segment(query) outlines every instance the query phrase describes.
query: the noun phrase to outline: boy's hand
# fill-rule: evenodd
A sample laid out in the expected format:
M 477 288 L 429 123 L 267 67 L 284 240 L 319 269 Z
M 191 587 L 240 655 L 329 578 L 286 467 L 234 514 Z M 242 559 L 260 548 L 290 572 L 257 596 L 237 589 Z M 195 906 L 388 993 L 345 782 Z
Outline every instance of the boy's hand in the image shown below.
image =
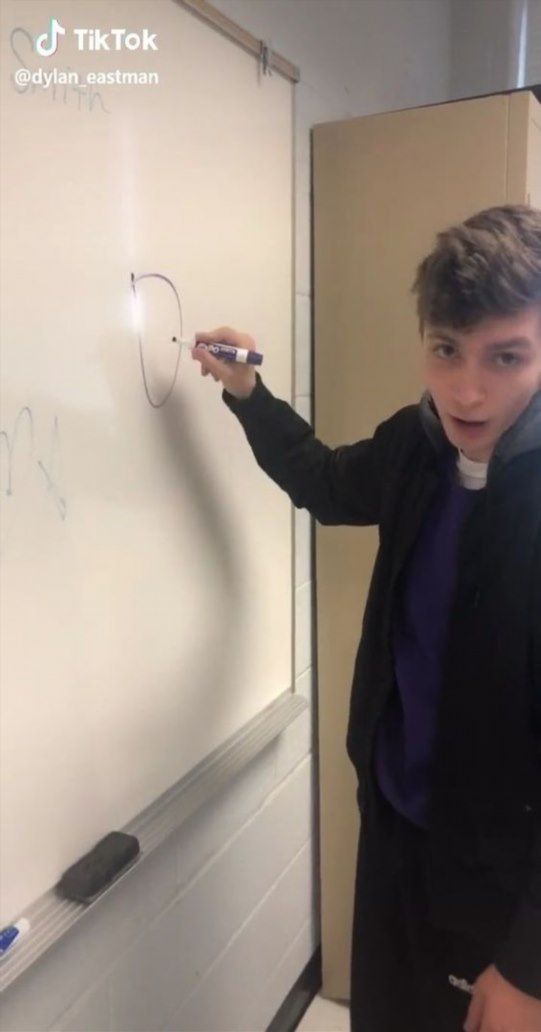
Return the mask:
M 495 965 L 491 964 L 479 976 L 474 983 L 473 994 L 469 1007 L 466 1021 L 463 1028 L 466 1032 L 541 1032 L 541 1000 L 525 993 L 510 983 L 500 974 Z
M 201 366 L 201 373 L 204 377 L 210 372 L 215 381 L 221 381 L 230 394 L 239 399 L 248 398 L 256 384 L 256 375 L 254 366 L 241 362 L 234 362 L 217 358 L 206 350 L 195 346 L 191 352 L 192 358 L 200 362 Z M 194 341 L 213 342 L 222 342 L 251 350 L 256 350 L 255 341 L 248 334 L 223 326 L 209 332 L 196 332 Z

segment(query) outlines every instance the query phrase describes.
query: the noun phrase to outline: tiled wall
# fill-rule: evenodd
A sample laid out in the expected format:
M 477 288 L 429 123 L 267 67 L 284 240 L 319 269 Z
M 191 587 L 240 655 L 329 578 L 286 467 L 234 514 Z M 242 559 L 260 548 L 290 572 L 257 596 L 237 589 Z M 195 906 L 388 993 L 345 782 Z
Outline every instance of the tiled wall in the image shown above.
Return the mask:
M 0 1023 L 3 1032 L 54 1030 L 94 1032 L 173 1029 L 188 1032 L 257 1032 L 266 1028 L 319 943 L 317 848 L 317 786 L 314 758 L 313 695 L 313 584 L 310 560 L 312 525 L 307 512 L 295 510 L 296 689 L 308 699 L 310 707 L 231 784 L 123 882 L 32 969 L 4 994 Z M 442 101 L 448 98 L 450 22 L 449 0 L 215 0 L 215 5 L 301 68 L 301 81 L 296 87 L 296 338 L 295 406 L 303 417 L 311 421 L 310 127 L 317 122 Z

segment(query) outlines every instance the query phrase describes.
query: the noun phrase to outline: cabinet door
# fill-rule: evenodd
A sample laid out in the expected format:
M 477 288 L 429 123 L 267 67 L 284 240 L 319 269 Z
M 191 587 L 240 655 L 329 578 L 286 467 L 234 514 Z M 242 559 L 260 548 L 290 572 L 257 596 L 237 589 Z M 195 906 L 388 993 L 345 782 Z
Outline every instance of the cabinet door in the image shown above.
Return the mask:
M 511 203 L 526 203 L 541 209 L 541 104 L 531 91 L 519 91 L 509 96 L 508 185 L 507 200 Z
M 528 123 L 527 175 L 527 202 L 533 206 L 541 209 L 541 104 L 533 94 L 529 92 L 530 104 L 530 115 Z

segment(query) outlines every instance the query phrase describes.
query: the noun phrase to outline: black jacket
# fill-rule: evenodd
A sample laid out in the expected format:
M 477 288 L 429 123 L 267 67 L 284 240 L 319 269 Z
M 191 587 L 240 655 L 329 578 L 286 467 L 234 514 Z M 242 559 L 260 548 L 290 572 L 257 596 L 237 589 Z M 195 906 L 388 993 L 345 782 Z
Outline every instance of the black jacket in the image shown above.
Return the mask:
M 460 537 L 456 588 L 451 614 L 438 721 L 426 855 L 431 918 L 435 924 L 479 937 L 494 947 L 494 962 L 504 977 L 526 992 L 541 999 L 541 391 L 499 440 L 488 464 L 486 487 L 478 491 Z M 259 466 L 287 493 L 297 508 L 305 508 L 323 525 L 378 525 L 379 547 L 362 621 L 362 634 L 355 661 L 346 745 L 358 778 L 357 797 L 361 813 L 374 787 L 372 765 L 375 728 L 396 685 L 391 645 L 391 629 L 399 581 L 452 449 L 428 392 L 378 425 L 372 437 L 332 449 L 316 438 L 311 427 L 288 403 L 272 395 L 257 373 L 257 385 L 248 399 L 237 400 L 224 389 L 221 397 L 241 423 Z

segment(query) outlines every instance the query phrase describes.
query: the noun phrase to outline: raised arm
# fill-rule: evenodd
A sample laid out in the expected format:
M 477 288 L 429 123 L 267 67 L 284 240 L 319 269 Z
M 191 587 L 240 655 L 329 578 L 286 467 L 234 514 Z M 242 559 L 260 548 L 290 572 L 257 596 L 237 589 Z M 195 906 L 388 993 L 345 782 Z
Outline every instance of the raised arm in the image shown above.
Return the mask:
M 387 421 L 379 425 L 372 438 L 331 448 L 316 438 L 310 425 L 284 400 L 275 397 L 252 366 L 220 360 L 201 349 L 194 349 L 192 355 L 200 361 L 203 375 L 210 374 L 223 384 L 222 399 L 239 420 L 258 464 L 288 495 L 297 508 L 305 508 L 323 525 L 373 525 L 379 522 L 380 517 Z M 197 341 L 223 340 L 240 347 L 256 349 L 252 338 L 228 327 L 222 327 L 208 334 L 196 333 Z
M 223 390 L 222 399 L 240 421 L 258 464 L 288 495 L 297 508 L 306 508 L 319 523 L 326 525 L 370 525 L 379 523 L 381 498 L 383 446 L 377 431 L 373 438 L 331 448 L 316 438 L 310 425 L 285 401 L 275 397 L 262 381 L 260 374 L 256 372 L 256 385 L 248 398 L 240 400 Z

